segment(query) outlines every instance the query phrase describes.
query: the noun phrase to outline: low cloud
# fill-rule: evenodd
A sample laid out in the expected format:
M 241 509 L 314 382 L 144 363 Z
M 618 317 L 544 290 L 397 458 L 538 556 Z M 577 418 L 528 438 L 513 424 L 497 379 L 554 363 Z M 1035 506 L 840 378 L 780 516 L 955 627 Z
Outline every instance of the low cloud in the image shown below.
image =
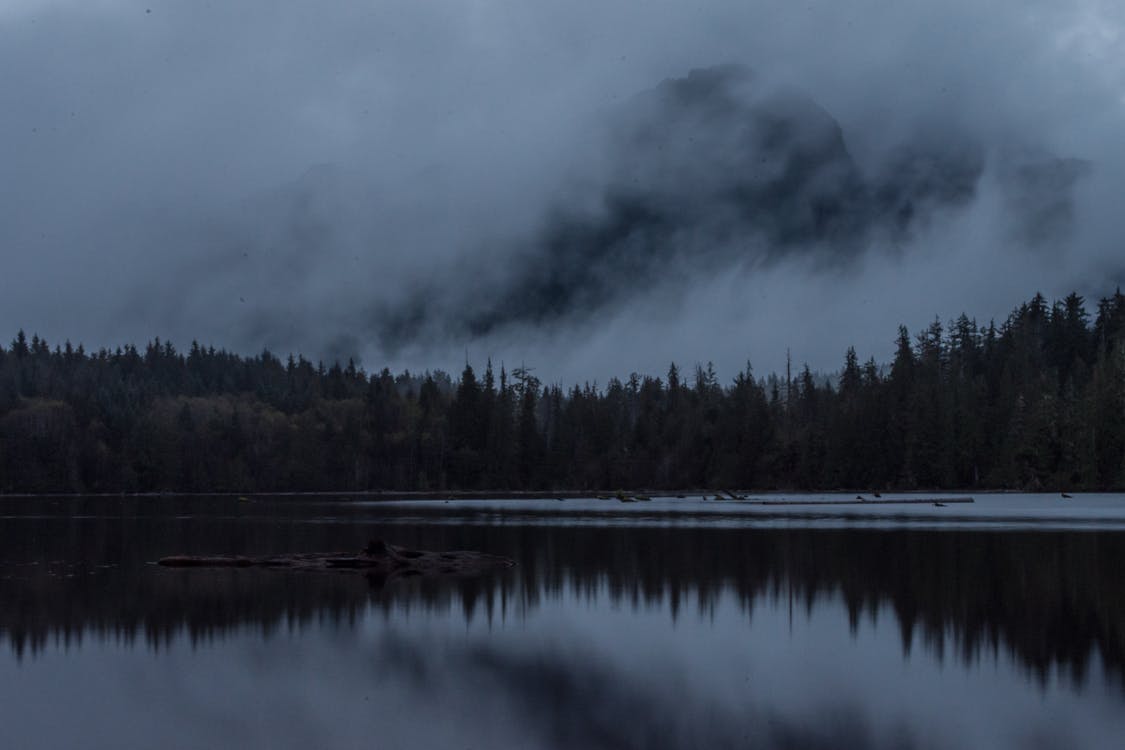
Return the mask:
M 0 65 L 18 73 L 0 82 L 0 152 L 13 178 L 2 185 L 0 319 L 58 341 L 67 338 L 97 347 L 153 337 L 329 358 L 357 357 L 370 367 L 457 367 L 464 357 L 523 360 L 570 382 L 708 358 L 731 374 L 749 357 L 764 371 L 783 364 L 785 347 L 817 368 L 835 367 L 849 343 L 878 358 L 888 357 L 897 323 L 914 328 L 961 312 L 998 317 L 1032 293 L 1102 295 L 1125 277 L 1118 247 L 1123 160 L 1118 148 L 1125 90 L 1120 8 L 1103 2 L 903 4 L 814 2 L 811 6 L 714 0 L 690 8 L 663 1 L 641 15 L 631 3 L 582 2 L 548 10 L 491 2 L 309 8 L 252 2 L 232 6 L 59 1 L 10 5 L 0 17 Z

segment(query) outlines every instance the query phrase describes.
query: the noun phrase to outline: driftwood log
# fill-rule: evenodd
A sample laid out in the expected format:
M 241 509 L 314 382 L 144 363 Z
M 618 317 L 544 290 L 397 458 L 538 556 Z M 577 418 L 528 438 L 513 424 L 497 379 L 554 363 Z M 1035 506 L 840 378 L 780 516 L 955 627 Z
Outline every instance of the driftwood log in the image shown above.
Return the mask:
M 286 570 L 315 571 L 353 571 L 384 579 L 395 577 L 461 575 L 474 575 L 514 566 L 514 561 L 506 557 L 473 551 L 452 551 L 442 552 L 415 550 L 388 544 L 381 540 L 373 540 L 360 552 L 313 553 L 294 553 L 260 557 L 230 556 L 168 556 L 157 561 L 160 566 L 180 568 L 251 567 Z

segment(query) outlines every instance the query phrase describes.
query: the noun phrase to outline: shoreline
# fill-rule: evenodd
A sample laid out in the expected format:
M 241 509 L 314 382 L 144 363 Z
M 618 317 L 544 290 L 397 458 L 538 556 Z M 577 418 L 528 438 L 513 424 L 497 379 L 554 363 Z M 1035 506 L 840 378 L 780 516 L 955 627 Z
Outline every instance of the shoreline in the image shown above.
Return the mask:
M 646 489 L 625 491 L 616 489 L 598 491 L 576 490 L 538 491 L 392 491 L 388 490 L 342 491 L 242 492 L 234 491 L 192 492 L 168 491 L 164 492 L 26 493 L 0 493 L 0 499 L 161 498 L 239 498 L 253 499 L 318 498 L 361 499 L 371 501 L 440 500 L 523 500 L 593 499 L 617 500 L 619 496 L 682 499 L 697 499 L 702 496 L 710 502 L 756 502 L 766 504 L 821 504 L 825 502 L 867 504 L 912 503 L 938 501 L 965 502 L 967 498 L 954 496 L 1023 494 L 1058 495 L 1058 490 L 1034 491 L 1003 489 L 928 489 L 895 491 L 891 490 L 881 491 L 884 497 L 874 497 L 870 490 L 718 490 L 714 489 L 658 490 Z M 1077 491 L 1066 493 L 1075 496 L 1091 494 L 1119 494 L 1121 490 Z M 804 499 L 810 496 L 848 496 L 824 501 Z M 791 496 L 802 498 L 790 501 L 782 499 Z

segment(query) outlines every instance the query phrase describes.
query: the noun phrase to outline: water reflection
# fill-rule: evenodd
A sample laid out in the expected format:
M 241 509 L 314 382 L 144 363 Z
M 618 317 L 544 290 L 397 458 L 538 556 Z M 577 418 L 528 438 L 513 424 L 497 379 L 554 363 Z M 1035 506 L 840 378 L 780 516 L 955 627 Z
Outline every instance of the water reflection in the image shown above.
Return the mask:
M 862 747 L 915 747 L 908 734 L 898 734 L 889 745 L 876 737 L 859 706 L 839 706 L 812 720 L 793 720 L 748 701 L 737 707 L 699 706 L 701 694 L 691 692 L 684 679 L 651 679 L 659 670 L 622 669 L 603 657 L 576 649 L 533 653 L 478 644 L 455 652 L 435 652 L 408 637 L 394 635 L 384 638 L 378 646 L 379 666 L 404 677 L 413 690 L 429 699 L 450 689 L 448 675 L 453 674 L 460 689 L 473 685 L 487 685 L 493 697 L 504 704 L 549 747 L 664 748 L 786 747 L 817 748 Z
M 53 641 L 77 643 L 90 636 L 159 647 L 183 632 L 197 643 L 250 627 L 265 632 L 323 621 L 353 623 L 366 611 L 455 613 L 465 621 L 510 621 L 569 597 L 592 606 L 657 608 L 672 621 L 710 618 L 723 595 L 737 602 L 740 620 L 749 626 L 759 608 L 784 609 L 787 617 L 808 618 L 819 601 L 839 600 L 853 636 L 863 619 L 878 615 L 893 622 L 903 656 L 921 647 L 940 661 L 952 659 L 967 666 L 1004 654 L 1043 684 L 1057 669 L 1081 686 L 1093 660 L 1116 682 L 1125 674 L 1125 535 L 1118 533 L 775 529 L 689 527 L 584 527 L 537 525 L 459 526 L 393 523 L 377 517 L 354 523 L 323 523 L 325 516 L 290 507 L 174 517 L 126 502 L 76 517 L 67 513 L 9 516 L 0 527 L 0 632 L 16 654 L 34 653 Z M 402 583 L 383 588 L 360 577 L 244 570 L 167 571 L 145 563 L 169 552 L 267 552 L 358 548 L 370 535 L 381 535 L 396 543 L 425 548 L 473 548 L 513 556 L 520 566 L 510 573 L 465 581 Z

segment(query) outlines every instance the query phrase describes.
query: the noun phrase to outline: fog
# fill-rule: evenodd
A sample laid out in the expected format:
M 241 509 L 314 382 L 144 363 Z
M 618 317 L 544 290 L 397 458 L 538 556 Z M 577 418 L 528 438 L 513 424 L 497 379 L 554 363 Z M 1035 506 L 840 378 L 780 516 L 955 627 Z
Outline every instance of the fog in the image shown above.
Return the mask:
M 358 357 L 366 367 L 458 369 L 465 358 L 528 364 L 543 378 L 571 383 L 712 360 L 725 378 L 751 361 L 759 375 L 783 367 L 786 353 L 823 371 L 839 367 L 846 346 L 885 361 L 900 322 L 914 330 L 965 311 L 985 323 L 1040 290 L 1050 298 L 1076 290 L 1092 301 L 1125 279 L 1118 208 L 1125 168 L 1118 144 L 1125 100 L 1125 10 L 1110 2 L 969 2 L 723 2 L 576 2 L 552 8 L 509 2 L 220 3 L 10 0 L 0 4 L 0 153 L 6 176 L 0 186 L 0 337 L 21 329 L 94 347 L 165 337 L 183 348 L 192 340 L 242 351 L 302 352 L 313 358 Z

